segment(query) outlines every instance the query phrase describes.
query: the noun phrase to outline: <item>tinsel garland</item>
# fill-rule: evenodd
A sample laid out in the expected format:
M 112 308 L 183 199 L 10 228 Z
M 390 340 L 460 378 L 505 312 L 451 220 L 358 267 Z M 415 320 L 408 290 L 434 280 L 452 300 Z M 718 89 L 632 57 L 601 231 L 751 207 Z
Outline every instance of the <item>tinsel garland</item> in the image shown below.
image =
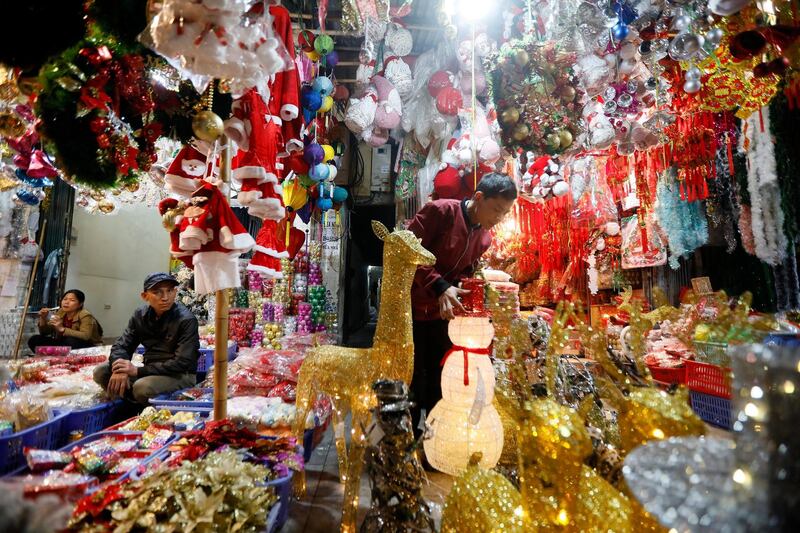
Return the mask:
M 787 253 L 786 258 L 782 264 L 773 267 L 773 275 L 775 280 L 776 302 L 778 311 L 787 311 L 800 309 L 800 282 L 797 269 L 796 252 L 794 244 L 790 243 Z
M 784 214 L 784 229 L 789 239 L 796 239 L 800 234 L 800 178 L 800 127 L 800 109 L 788 107 L 786 95 L 783 91 L 779 91 L 769 105 L 770 113 L 770 131 L 775 142 L 774 147 L 778 180 L 781 192 L 781 203 Z
M 716 166 L 716 179 L 709 181 L 709 196 L 706 202 L 706 212 L 713 226 L 720 229 L 726 242 L 726 253 L 733 253 L 737 245 L 735 224 L 739 217 L 739 208 L 735 192 L 734 178 L 732 174 L 731 163 L 735 165 L 733 148 L 739 142 L 735 126 L 728 129 L 724 133 L 728 138 L 717 151 L 715 160 Z
M 674 170 L 670 170 L 662 176 L 657 187 L 657 201 L 655 207 L 655 213 L 659 225 L 666 235 L 670 252 L 669 264 L 672 269 L 679 269 L 679 257 L 686 257 L 708 241 L 708 227 L 701 203 L 697 201 L 691 202 L 683 201 L 681 193 L 675 178 Z
M 784 215 L 781 206 L 781 198 L 777 175 L 774 147 L 770 133 L 770 116 L 768 107 L 763 107 L 759 113 L 754 113 L 745 122 L 744 134 L 740 140 L 740 147 L 747 151 L 748 169 L 748 190 L 751 202 L 752 229 L 755 242 L 756 256 L 764 262 L 773 266 L 779 264 L 784 259 L 788 243 L 783 230 Z

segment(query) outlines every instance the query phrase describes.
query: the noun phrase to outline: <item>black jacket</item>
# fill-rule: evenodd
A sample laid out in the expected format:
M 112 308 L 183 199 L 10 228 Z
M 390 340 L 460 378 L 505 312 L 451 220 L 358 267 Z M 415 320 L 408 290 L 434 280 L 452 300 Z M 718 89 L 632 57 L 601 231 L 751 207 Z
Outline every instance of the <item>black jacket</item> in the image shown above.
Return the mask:
M 144 346 L 144 366 L 138 369 L 138 378 L 154 375 L 176 376 L 196 373 L 200 347 L 199 343 L 198 322 L 195 316 L 181 303 L 175 303 L 171 309 L 158 318 L 152 308 L 148 305 L 142 306 L 135 311 L 126 329 L 113 345 L 109 360 L 111 366 L 115 360 L 122 359 L 130 360 L 135 350 L 140 344 Z

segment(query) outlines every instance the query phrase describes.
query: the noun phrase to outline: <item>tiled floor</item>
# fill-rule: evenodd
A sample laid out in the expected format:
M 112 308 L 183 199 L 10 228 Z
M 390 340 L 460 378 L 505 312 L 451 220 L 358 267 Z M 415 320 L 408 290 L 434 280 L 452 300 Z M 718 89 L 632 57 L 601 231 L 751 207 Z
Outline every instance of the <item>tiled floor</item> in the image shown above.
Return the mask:
M 281 533 L 333 533 L 339 531 L 343 498 L 343 486 L 339 482 L 336 452 L 330 429 L 321 443 L 314 451 L 311 459 L 306 466 L 307 495 L 305 499 L 295 499 L 290 510 L 289 518 Z M 424 495 L 431 505 L 433 516 L 438 525 L 444 500 L 452 484 L 452 477 L 439 473 L 428 473 L 429 483 L 424 490 Z M 368 477 L 362 475 L 358 523 L 362 521 L 369 507 L 370 497 Z

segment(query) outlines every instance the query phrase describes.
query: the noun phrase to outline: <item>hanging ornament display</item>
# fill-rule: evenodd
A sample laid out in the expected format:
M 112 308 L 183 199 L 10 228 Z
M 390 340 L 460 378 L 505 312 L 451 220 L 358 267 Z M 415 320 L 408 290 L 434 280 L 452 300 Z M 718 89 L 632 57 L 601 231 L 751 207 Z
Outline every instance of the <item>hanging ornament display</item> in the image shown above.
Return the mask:
M 488 55 L 485 64 L 490 77 L 490 93 L 493 101 L 500 114 L 503 131 L 503 144 L 508 147 L 534 151 L 536 155 L 563 153 L 573 148 L 573 142 L 581 130 L 581 116 L 579 102 L 583 93 L 577 78 L 571 70 L 577 58 L 575 53 L 566 51 L 553 42 L 542 44 L 531 36 L 520 40 L 505 43 L 498 53 Z

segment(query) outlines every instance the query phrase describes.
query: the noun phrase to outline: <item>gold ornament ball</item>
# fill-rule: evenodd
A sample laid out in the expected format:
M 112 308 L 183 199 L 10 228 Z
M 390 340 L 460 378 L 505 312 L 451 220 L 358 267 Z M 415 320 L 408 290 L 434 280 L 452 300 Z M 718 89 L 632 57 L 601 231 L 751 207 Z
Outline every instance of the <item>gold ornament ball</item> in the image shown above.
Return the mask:
M 518 50 L 514 56 L 514 61 L 517 66 L 522 67 L 526 66 L 530 60 L 530 56 L 526 50 Z
M 222 119 L 216 114 L 209 110 L 205 110 L 196 114 L 192 121 L 192 129 L 195 135 L 198 139 L 211 142 L 222 136 L 224 127 Z
M 106 199 L 106 197 L 105 193 L 99 191 L 93 190 L 90 193 L 91 198 L 97 202 L 99 202 L 105 199 Z
M 514 128 L 512 132 L 512 138 L 517 141 L 521 141 L 525 140 L 528 136 L 530 132 L 530 128 L 525 124 L 517 124 Z
M 573 135 L 569 130 L 565 129 L 558 133 L 559 140 L 559 144 L 561 148 L 566 148 L 570 146 L 573 141 Z
M 516 124 L 520 118 L 520 114 L 517 108 L 507 108 L 502 111 L 500 118 L 501 123 L 508 126 Z
M 576 91 L 574 87 L 570 86 L 564 86 L 560 92 L 562 101 L 567 103 L 573 101 L 576 95 Z
M 552 150 L 558 149 L 560 147 L 561 141 L 560 137 L 558 133 L 551 133 L 546 136 L 546 140 L 548 147 Z
M 125 185 L 126 190 L 131 193 L 134 193 L 139 190 L 140 186 L 138 181 L 132 181 L 134 182 L 130 182 Z
M 112 201 L 107 200 L 103 200 L 98 203 L 98 209 L 103 213 L 107 214 L 112 212 L 115 210 L 115 206 Z

